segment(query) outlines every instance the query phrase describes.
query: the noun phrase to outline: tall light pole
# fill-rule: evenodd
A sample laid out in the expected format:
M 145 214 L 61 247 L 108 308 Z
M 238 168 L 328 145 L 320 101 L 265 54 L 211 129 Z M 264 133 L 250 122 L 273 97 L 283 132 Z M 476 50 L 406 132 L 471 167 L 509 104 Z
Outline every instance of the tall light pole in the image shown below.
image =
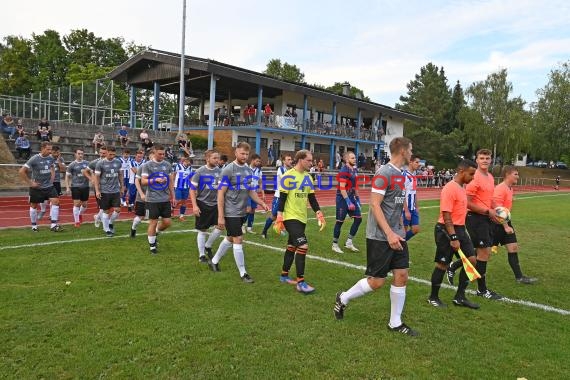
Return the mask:
M 178 124 L 179 126 L 178 131 L 178 135 L 183 134 L 184 124 L 184 118 L 185 96 L 185 82 L 184 78 L 185 74 L 185 40 L 186 18 L 186 0 L 183 0 L 182 25 L 182 37 L 181 50 L 180 73 L 180 81 L 179 104 L 179 119 Z

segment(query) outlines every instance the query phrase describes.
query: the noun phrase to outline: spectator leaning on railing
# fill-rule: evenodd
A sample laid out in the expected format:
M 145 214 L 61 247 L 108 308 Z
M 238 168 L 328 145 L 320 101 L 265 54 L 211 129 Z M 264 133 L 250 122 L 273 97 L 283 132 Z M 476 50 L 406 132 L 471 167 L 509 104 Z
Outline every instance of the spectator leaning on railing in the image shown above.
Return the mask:
M 16 149 L 18 153 L 18 158 L 22 158 L 29 159 L 29 158 L 31 154 L 31 144 L 27 136 L 23 135 L 18 137 L 15 142 Z
M 1 115 L 3 116 L 1 120 L 0 121 L 0 129 L 2 133 L 8 134 L 9 139 L 11 140 L 15 139 L 16 129 L 13 125 L 13 120 L 11 116 L 6 114 Z
M 92 144 L 94 148 L 94 152 L 97 153 L 100 148 L 105 145 L 105 142 L 103 133 L 101 131 L 97 131 L 99 132 L 96 132 L 92 141 Z

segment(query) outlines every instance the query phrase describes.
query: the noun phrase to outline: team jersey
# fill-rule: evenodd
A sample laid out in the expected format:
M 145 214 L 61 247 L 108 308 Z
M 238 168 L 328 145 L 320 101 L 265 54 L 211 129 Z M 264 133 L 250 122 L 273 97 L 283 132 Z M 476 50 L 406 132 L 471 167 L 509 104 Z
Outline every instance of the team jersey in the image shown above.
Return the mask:
M 31 170 L 31 177 L 32 181 L 37 182 L 40 189 L 52 187 L 53 186 L 52 177 L 52 173 L 54 169 L 54 161 L 53 156 L 49 155 L 45 157 L 38 153 L 30 158 L 23 166 Z
M 169 185 L 170 181 L 169 177 L 172 167 L 168 161 L 164 160 L 159 162 L 152 160 L 150 160 L 142 166 L 141 177 L 144 178 L 166 178 L 168 181 L 162 184 L 154 183 L 149 184 L 146 191 L 146 203 L 153 203 L 168 202 L 170 199 Z
M 144 165 L 142 163 L 136 168 L 137 172 L 134 176 L 140 180 L 142 177 L 142 170 Z M 137 191 L 135 201 L 138 202 L 144 202 L 141 197 L 141 192 Z M 146 194 L 147 188 L 147 186 L 142 185 L 142 181 L 140 184 L 140 186 L 143 193 Z
M 134 184 L 135 179 L 137 170 L 140 166 L 146 162 L 144 159 L 139 162 L 134 159 L 130 161 L 129 176 L 129 184 Z
M 100 159 L 97 163 L 95 169 L 95 175 L 99 174 L 100 192 L 103 194 L 108 194 L 119 193 L 121 186 L 122 182 L 120 182 L 120 173 L 122 164 L 120 160 L 116 158 L 112 160 L 104 159 Z
M 406 198 L 409 212 L 410 211 L 416 210 L 417 193 L 416 189 L 417 185 L 417 181 L 416 176 L 411 173 L 406 169 L 403 172 L 404 177 L 404 181 L 406 193 Z
M 222 169 L 217 166 L 211 169 L 205 165 L 197 169 L 191 179 L 192 187 L 197 191 L 196 199 L 210 206 L 215 206 L 217 203 L 217 190 L 221 175 Z
M 254 177 L 251 182 L 252 188 L 255 188 L 256 191 L 259 190 L 259 186 L 261 185 L 262 175 L 262 169 L 259 167 L 250 167 L 252 171 Z
M 247 203 L 249 196 L 249 191 L 252 190 L 251 184 L 252 178 L 252 170 L 247 164 L 240 166 L 234 161 L 226 166 L 221 172 L 221 178 L 220 186 L 226 186 L 227 188 L 225 195 L 224 211 L 225 217 L 241 217 L 245 216 Z
M 192 170 L 191 165 L 187 167 L 180 163 L 176 163 L 172 165 L 172 171 L 176 174 L 174 180 L 174 189 L 189 189 L 190 180 L 192 175 Z
M 351 197 L 355 195 L 356 191 L 357 168 L 350 168 L 346 165 L 344 165 L 339 172 L 337 176 L 339 183 L 341 182 L 346 183 L 345 189 L 347 193 Z M 336 195 L 342 195 L 340 191 L 340 187 L 337 187 Z
M 313 180 L 308 172 L 298 172 L 294 167 L 285 172 L 283 176 L 283 180 L 281 192 L 288 195 L 284 206 L 283 217 L 284 220 L 297 220 L 303 223 L 307 224 L 307 204 L 309 194 L 315 193 Z
M 464 226 L 467 212 L 467 197 L 465 189 L 460 185 L 456 181 L 452 180 L 443 187 L 440 197 L 440 210 L 438 222 L 444 225 L 443 212 L 450 212 L 453 224 L 459 226 Z
M 506 208 L 510 210 L 512 209 L 513 197 L 513 189 L 504 183 L 503 182 L 495 187 L 494 192 L 493 198 L 497 207 L 501 206 Z
M 466 192 L 468 197 L 471 196 L 471 199 L 474 204 L 486 209 L 490 209 L 492 205 L 493 196 L 494 192 L 494 179 L 491 173 L 487 173 L 487 175 L 481 174 L 480 170 L 477 170 L 472 181 L 466 186 Z
M 276 174 L 276 184 L 275 188 L 276 188 L 274 195 L 275 197 L 279 198 L 281 189 L 281 181 L 284 174 L 287 170 L 284 166 L 281 166 L 277 169 Z
M 53 181 L 54 182 L 61 182 L 61 173 L 60 169 L 59 164 L 64 164 L 64 161 L 62 157 L 61 156 L 57 158 L 53 158 L 54 162 L 54 167 L 55 175 Z
M 86 160 L 78 161 L 75 160 L 69 164 L 66 170 L 66 174 L 69 174 L 71 181 L 71 187 L 75 187 L 80 188 L 89 187 L 89 182 L 87 178 L 82 173 L 83 169 L 87 168 L 89 163 Z
M 129 179 L 130 175 L 131 162 L 133 161 L 131 157 L 123 158 L 125 157 L 121 157 L 119 158 L 122 164 L 121 169 L 123 176 L 124 179 Z
M 373 181 L 371 192 L 383 195 L 384 197 L 380 205 L 382 211 L 392 231 L 403 238 L 405 235 L 405 231 L 401 221 L 401 217 L 405 199 L 405 190 L 402 179 L 402 171 L 389 162 L 376 172 Z M 367 238 L 382 241 L 388 241 L 384 232 L 379 226 L 372 212 L 369 212 L 366 233 Z

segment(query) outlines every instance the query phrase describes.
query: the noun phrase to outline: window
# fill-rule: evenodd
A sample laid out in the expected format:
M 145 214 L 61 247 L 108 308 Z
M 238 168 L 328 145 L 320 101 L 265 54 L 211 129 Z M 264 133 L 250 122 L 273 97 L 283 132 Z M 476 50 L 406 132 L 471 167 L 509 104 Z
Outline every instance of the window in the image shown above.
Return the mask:
M 254 149 L 255 149 L 256 139 L 255 137 L 242 136 L 238 136 L 238 142 L 242 142 L 240 141 L 246 142 Z M 268 139 L 266 138 L 261 138 L 260 141 L 260 148 L 263 149 L 267 149 L 268 147 Z
M 302 148 L 301 141 L 296 141 L 295 144 L 295 151 L 298 151 L 303 149 L 310 150 L 310 144 L 309 142 L 305 142 L 305 146 L 306 147 Z
M 314 153 L 329 153 L 330 151 L 330 145 L 322 144 L 316 144 L 315 142 L 314 147 Z

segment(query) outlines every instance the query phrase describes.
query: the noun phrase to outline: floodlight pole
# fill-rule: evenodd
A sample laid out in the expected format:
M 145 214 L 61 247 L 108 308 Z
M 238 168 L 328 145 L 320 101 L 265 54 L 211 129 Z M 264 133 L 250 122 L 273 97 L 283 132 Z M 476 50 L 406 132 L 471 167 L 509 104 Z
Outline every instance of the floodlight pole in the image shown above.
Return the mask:
M 185 40 L 186 18 L 186 0 L 183 0 L 182 25 L 182 37 L 181 50 L 180 73 L 180 81 L 179 104 L 179 119 L 178 124 L 179 126 L 178 131 L 178 135 L 182 135 L 184 127 L 184 118 L 185 96 L 185 82 L 184 78 L 185 74 Z

